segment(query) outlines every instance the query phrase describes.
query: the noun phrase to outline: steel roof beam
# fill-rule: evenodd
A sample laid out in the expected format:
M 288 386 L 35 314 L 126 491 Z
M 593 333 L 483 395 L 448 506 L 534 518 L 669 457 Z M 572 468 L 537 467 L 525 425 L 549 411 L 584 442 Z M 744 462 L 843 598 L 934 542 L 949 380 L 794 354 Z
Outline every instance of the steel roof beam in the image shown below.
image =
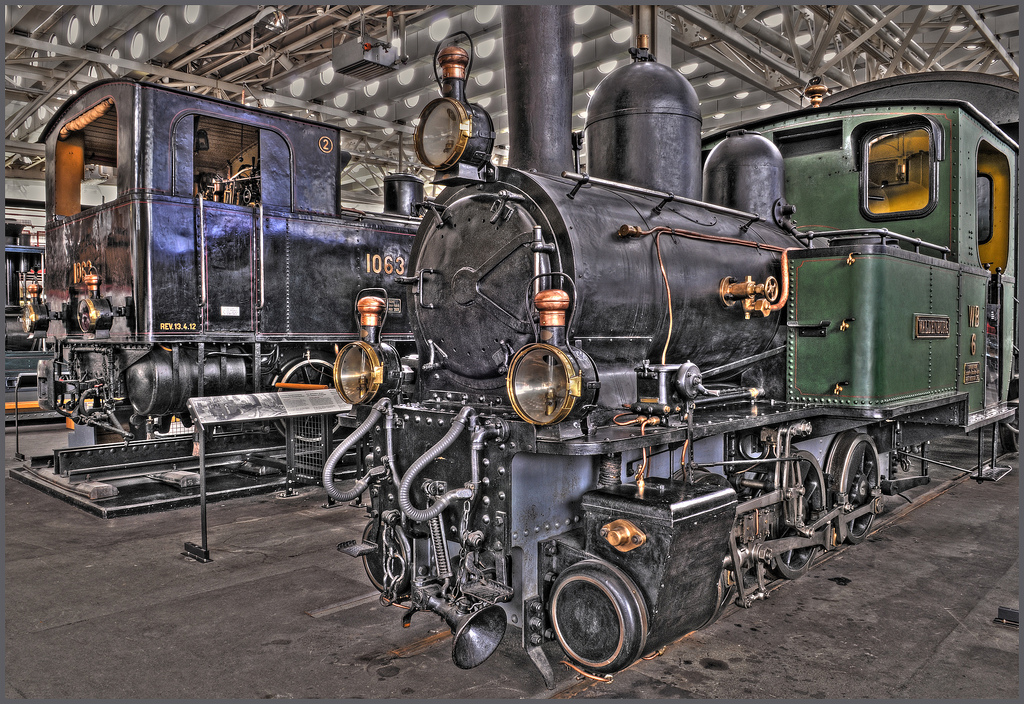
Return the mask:
M 258 99 L 272 98 L 278 103 L 301 109 L 311 110 L 342 118 L 354 118 L 366 124 L 376 127 L 390 127 L 398 131 L 412 133 L 414 128 L 332 107 L 310 103 L 306 101 L 279 94 L 273 94 L 254 88 L 202 76 L 169 69 L 128 59 L 110 57 L 93 52 L 8 34 L 5 38 L 6 45 L 59 52 L 69 57 L 95 62 L 102 66 L 110 64 L 148 75 L 164 76 L 190 84 L 228 91 L 238 94 L 245 90 Z
M 785 60 L 765 51 L 760 47 L 754 45 L 744 36 L 734 29 L 715 20 L 691 6 L 678 5 L 672 7 L 672 11 L 679 16 L 712 33 L 743 53 L 767 64 L 772 68 L 800 85 L 805 85 L 813 76 L 797 70 Z M 789 52 L 789 43 L 780 35 L 764 27 L 760 27 L 755 23 L 751 23 L 749 33 L 783 52 Z M 841 72 L 833 69 L 827 72 L 828 77 L 846 87 L 854 85 L 852 79 Z
M 961 10 L 968 17 L 988 43 L 992 46 L 1002 61 L 1014 75 L 1019 80 L 1019 66 L 1013 60 L 1006 49 L 1001 43 L 975 9 L 968 5 L 962 5 Z
M 909 6 L 901 5 L 889 12 L 884 19 L 879 21 L 872 27 L 865 31 L 853 41 L 844 48 L 834 57 L 823 65 L 823 70 L 827 70 L 833 66 L 880 31 L 885 24 L 894 17 L 904 11 Z

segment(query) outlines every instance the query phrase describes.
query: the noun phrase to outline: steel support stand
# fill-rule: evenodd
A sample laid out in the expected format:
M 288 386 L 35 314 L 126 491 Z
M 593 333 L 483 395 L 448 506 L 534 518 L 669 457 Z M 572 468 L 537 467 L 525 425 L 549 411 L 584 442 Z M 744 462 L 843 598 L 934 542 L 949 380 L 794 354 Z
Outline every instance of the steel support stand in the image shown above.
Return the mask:
M 212 561 L 209 555 L 207 525 L 206 494 L 205 428 L 197 421 L 196 430 L 199 459 L 200 489 L 201 546 L 198 546 L 190 542 L 185 542 L 183 555 L 202 563 L 207 563 Z
M 15 394 L 15 448 L 14 459 L 23 461 L 27 458 L 20 452 L 20 405 L 19 392 L 22 378 L 27 375 L 20 372 L 16 378 L 14 390 Z

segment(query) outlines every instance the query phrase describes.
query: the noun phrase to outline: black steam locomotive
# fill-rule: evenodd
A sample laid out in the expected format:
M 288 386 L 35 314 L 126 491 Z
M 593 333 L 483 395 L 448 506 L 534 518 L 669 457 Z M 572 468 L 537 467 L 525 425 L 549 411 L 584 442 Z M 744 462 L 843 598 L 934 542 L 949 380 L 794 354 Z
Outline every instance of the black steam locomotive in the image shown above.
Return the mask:
M 548 172 L 530 162 L 495 169 L 486 157 L 493 135 L 488 117 L 465 97 L 466 51 L 442 50 L 443 96 L 425 108 L 416 137 L 420 157 L 447 186 L 417 233 L 407 274 L 387 290 L 411 287 L 410 308 L 420 364 L 413 384 L 400 374 L 379 317 L 385 297 L 367 294 L 358 301 L 362 339 L 340 350 L 333 379 L 362 422 L 326 462 L 323 479 L 329 496 L 347 501 L 368 491 L 370 519 L 362 537 L 338 548 L 361 559 L 383 602 L 439 613 L 454 631 L 453 659 L 460 668 L 475 667 L 493 653 L 510 622 L 550 684 L 552 671 L 540 646 L 554 639 L 581 670 L 607 674 L 715 619 L 730 600 L 746 607 L 765 596 L 769 577 L 801 577 L 817 554 L 865 539 L 886 495 L 929 481 L 905 470 L 912 448 L 933 437 L 991 426 L 1016 415 L 1015 281 L 1017 144 L 969 104 L 945 100 L 867 102 L 800 111 L 701 141 L 697 96 L 681 74 L 656 63 L 641 46 L 634 62 L 611 73 L 596 89 L 587 111 L 588 174 Z M 349 489 L 333 482 L 336 459 L 353 446 L 365 453 L 365 474 Z M 506 40 L 506 62 L 564 44 L 556 37 L 521 48 Z M 567 98 L 509 93 L 509 104 L 566 104 Z M 513 153 L 518 129 L 557 135 L 556 126 L 512 125 Z M 541 156 L 558 152 L 563 141 L 536 148 Z
M 392 285 L 394 277 L 408 273 L 409 250 L 418 222 L 410 204 L 422 200 L 422 182 L 414 176 L 390 176 L 390 213 L 369 214 L 341 206 L 341 174 L 352 156 L 342 149 L 338 127 L 145 83 L 121 79 L 95 83 L 64 104 L 45 129 L 47 229 L 45 291 L 37 291 L 21 317 L 26 332 L 53 340 L 54 357 L 39 364 L 39 404 L 122 439 L 147 439 L 165 432 L 173 416 L 189 422 L 185 402 L 192 396 L 247 393 L 279 389 L 328 387 L 336 346 L 358 339 L 351 308 L 358 290 Z M 405 292 L 395 289 L 388 301 L 389 342 L 412 348 Z M 104 173 L 117 184 L 116 198 L 92 207 L 82 205 L 82 181 Z

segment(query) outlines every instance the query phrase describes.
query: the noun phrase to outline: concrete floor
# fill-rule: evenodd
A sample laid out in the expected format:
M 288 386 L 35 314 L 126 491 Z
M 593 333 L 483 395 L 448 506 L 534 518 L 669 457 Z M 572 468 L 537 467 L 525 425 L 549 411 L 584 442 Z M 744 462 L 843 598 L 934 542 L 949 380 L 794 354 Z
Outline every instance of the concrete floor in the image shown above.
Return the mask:
M 359 537 L 366 520 L 361 508 L 322 509 L 323 491 L 311 486 L 289 500 L 267 494 L 209 505 L 211 563 L 199 564 L 180 555 L 184 541 L 199 542 L 199 511 L 193 508 L 105 521 L 9 478 L 5 479 L 5 697 L 10 698 L 548 698 L 1018 698 L 1019 631 L 992 623 L 999 606 L 1018 607 L 1019 475 L 1016 470 L 998 482 L 979 484 L 952 470 L 932 469 L 933 484 L 886 500 L 886 509 L 866 543 L 834 554 L 798 581 L 780 584 L 769 599 L 747 610 L 732 608 L 716 624 L 670 645 L 661 656 L 635 664 L 606 683 L 583 679 L 560 664 L 558 646 L 546 645 L 558 683 L 549 691 L 510 629 L 498 651 L 478 669 L 461 671 L 450 662 L 451 637 L 438 616 L 418 613 L 404 630 L 399 609 L 381 607 L 358 562 L 335 551 L 337 543 Z M 20 447 L 25 455 L 44 454 L 64 440 L 64 427 L 24 427 Z M 962 437 L 933 446 L 931 454 L 966 468 L 976 463 L 976 442 Z M 14 461 L 13 432 L 5 435 L 6 467 Z

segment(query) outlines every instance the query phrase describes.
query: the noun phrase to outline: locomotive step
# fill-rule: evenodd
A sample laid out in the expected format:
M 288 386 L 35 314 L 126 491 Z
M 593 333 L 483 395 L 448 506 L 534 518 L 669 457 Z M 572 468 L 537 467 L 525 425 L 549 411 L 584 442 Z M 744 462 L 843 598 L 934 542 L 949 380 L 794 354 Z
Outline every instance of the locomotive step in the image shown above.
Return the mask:
M 376 551 L 378 548 L 377 544 L 369 541 L 359 543 L 355 540 L 351 540 L 340 543 L 337 547 L 337 550 L 352 557 L 359 557 Z

